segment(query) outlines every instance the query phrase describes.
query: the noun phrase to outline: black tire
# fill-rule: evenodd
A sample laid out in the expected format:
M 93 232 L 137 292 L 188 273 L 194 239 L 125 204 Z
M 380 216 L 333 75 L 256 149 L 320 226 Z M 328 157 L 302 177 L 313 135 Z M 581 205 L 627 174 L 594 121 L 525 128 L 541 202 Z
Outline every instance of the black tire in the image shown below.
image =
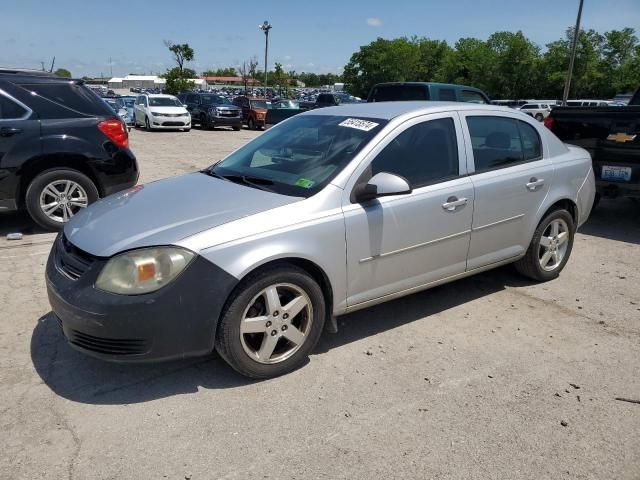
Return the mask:
M 216 331 L 215 348 L 220 355 L 230 366 L 243 375 L 253 378 L 272 378 L 288 373 L 302 366 L 317 343 L 324 328 L 325 314 L 325 300 L 322 290 L 316 281 L 305 271 L 293 265 L 286 264 L 264 269 L 249 275 L 236 289 L 229 299 Z M 240 338 L 240 325 L 244 312 L 253 298 L 268 286 L 281 283 L 289 283 L 301 288 L 309 297 L 313 310 L 313 318 L 307 338 L 299 349 L 290 357 L 277 363 L 267 364 L 260 363 L 248 355 L 243 348 Z
M 232 127 L 234 131 L 240 131 L 241 129 L 241 125 L 236 125 L 238 126 L 234 126 Z
M 592 211 L 596 209 L 600 202 L 601 198 L 601 194 L 596 192 L 592 206 Z
M 248 129 L 251 130 L 255 130 L 255 123 L 253 119 L 253 118 L 250 117 L 248 120 L 247 125 Z
M 35 177 L 28 186 L 25 198 L 25 202 L 27 210 L 34 221 L 43 228 L 56 231 L 61 230 L 64 225 L 64 223 L 50 219 L 44 212 L 40 206 L 40 197 L 44 188 L 52 182 L 59 180 L 70 180 L 80 185 L 86 193 L 89 205 L 99 199 L 99 193 L 94 183 L 85 175 L 76 170 L 61 168 L 47 170 Z
M 539 113 L 537 113 L 534 118 L 538 121 L 541 122 L 545 119 L 544 118 L 543 114 Z
M 147 116 L 145 116 L 145 129 L 148 133 L 149 132 L 152 130 L 151 127 L 149 120 Z
M 558 209 L 550 212 L 541 220 L 536 229 L 530 244 L 524 257 L 515 262 L 515 267 L 518 272 L 525 276 L 537 281 L 544 282 L 557 278 L 565 266 L 570 256 L 574 240 L 575 228 L 572 215 L 566 210 L 562 209 Z M 560 263 L 551 271 L 544 270 L 540 264 L 539 258 L 540 248 L 540 239 L 550 223 L 556 219 L 560 219 L 564 221 L 568 227 L 568 244 L 567 249 Z
M 209 123 L 205 114 L 203 113 L 202 113 L 199 118 L 200 128 L 203 130 L 209 130 L 210 128 Z

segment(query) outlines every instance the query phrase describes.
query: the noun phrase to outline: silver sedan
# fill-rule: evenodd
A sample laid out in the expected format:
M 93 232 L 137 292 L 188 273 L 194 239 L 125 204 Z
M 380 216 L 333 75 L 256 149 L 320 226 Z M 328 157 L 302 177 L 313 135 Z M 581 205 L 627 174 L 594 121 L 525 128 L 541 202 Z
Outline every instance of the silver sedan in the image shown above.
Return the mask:
M 540 282 L 557 278 L 570 256 L 576 229 L 587 220 L 594 198 L 594 175 L 587 151 L 564 144 L 531 117 L 507 108 L 457 103 L 423 102 L 385 102 L 342 106 L 302 113 L 278 125 L 206 170 L 135 187 L 97 202 L 74 216 L 56 240 L 46 270 L 49 300 L 70 344 L 82 352 L 111 361 L 151 361 L 207 354 L 215 348 L 232 367 L 246 376 L 264 378 L 283 374 L 303 365 L 324 330 L 337 331 L 337 316 L 512 262 L 520 273 Z

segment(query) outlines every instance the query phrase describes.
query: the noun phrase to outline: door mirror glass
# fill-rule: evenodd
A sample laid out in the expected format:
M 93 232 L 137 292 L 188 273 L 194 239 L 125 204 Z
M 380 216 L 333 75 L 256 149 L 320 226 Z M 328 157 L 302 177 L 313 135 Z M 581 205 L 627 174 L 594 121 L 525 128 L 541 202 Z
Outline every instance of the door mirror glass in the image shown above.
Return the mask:
M 385 196 L 408 194 L 413 191 L 406 180 L 400 176 L 391 173 L 381 172 L 372 177 L 368 183 L 359 185 L 355 187 L 354 192 L 355 200 L 360 203 L 375 198 Z

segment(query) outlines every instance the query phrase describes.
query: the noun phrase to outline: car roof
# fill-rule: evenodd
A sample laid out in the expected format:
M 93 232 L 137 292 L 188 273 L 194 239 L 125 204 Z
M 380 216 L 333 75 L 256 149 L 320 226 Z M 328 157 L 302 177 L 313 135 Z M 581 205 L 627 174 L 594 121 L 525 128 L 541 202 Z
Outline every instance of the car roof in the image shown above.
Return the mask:
M 164 94 L 142 94 L 149 97 L 158 98 L 175 98 L 175 96 L 174 95 Z
M 355 116 L 377 118 L 389 120 L 404 114 L 416 112 L 426 114 L 447 111 L 484 110 L 491 112 L 509 112 L 513 114 L 514 110 L 506 107 L 473 103 L 457 102 L 425 101 L 391 101 L 389 102 L 377 102 L 363 103 L 343 104 L 339 106 L 311 110 L 302 114 L 305 115 L 322 115 Z
M 428 86 L 455 88 L 461 88 L 477 90 L 481 90 L 476 87 L 471 86 L 462 84 L 457 84 L 434 82 L 411 82 L 413 81 L 404 82 L 398 81 L 400 82 L 382 82 L 375 85 L 375 86 L 398 85 L 416 85 L 423 86 L 430 85 Z

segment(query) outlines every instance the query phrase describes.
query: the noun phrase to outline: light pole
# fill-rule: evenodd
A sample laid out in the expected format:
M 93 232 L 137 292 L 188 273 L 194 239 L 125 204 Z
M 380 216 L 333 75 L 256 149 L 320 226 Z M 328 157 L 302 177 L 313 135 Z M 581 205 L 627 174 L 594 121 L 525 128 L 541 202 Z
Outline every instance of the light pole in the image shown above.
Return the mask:
M 576 54 L 577 46 L 580 30 L 580 24 L 583 5 L 584 0 L 580 0 L 578 12 L 575 26 L 569 63 L 568 70 L 563 93 L 562 105 L 566 105 L 568 99 L 574 63 L 575 58 Z
M 267 70 L 268 48 L 268 38 L 269 32 L 272 26 L 266 19 L 262 24 L 257 27 L 264 32 L 265 36 L 265 50 L 264 73 L 264 93 L 265 99 L 267 96 Z

